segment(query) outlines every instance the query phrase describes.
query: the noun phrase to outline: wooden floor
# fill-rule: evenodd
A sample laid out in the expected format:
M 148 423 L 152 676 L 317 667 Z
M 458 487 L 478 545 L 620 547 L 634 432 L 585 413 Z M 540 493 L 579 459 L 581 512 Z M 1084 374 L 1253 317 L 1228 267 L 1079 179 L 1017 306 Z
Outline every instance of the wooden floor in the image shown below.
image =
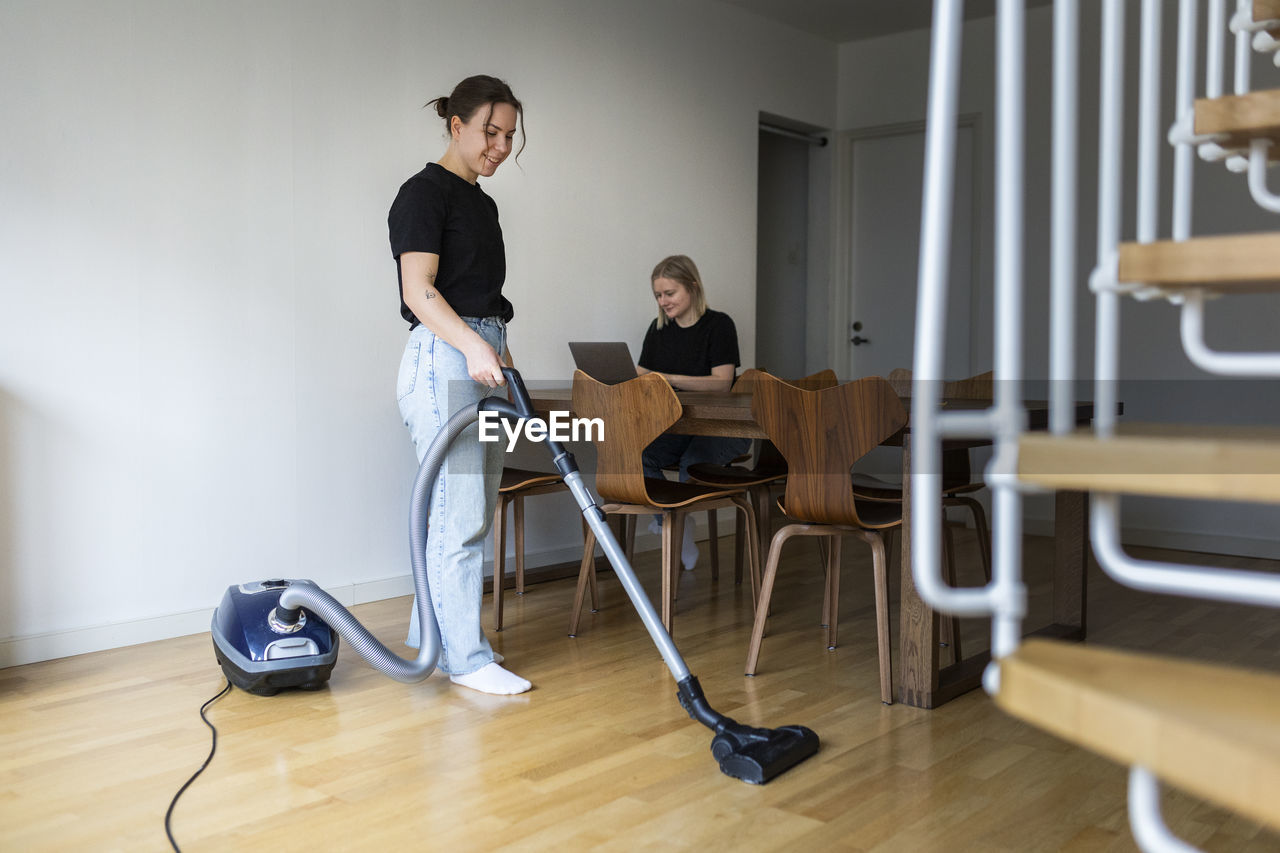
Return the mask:
M 868 551 L 852 540 L 846 544 L 840 648 L 828 653 L 817 624 L 821 601 L 819 565 L 812 541 L 793 544 L 755 679 L 741 676 L 750 628 L 749 593 L 728 580 L 712 586 L 706 567 L 682 576 L 675 638 L 714 707 L 746 724 L 804 723 L 823 738 L 820 754 L 763 788 L 722 777 L 709 751 L 710 733 L 685 715 L 674 698 L 674 684 L 614 578 L 602 575 L 603 607 L 573 640 L 564 635 L 574 586 L 567 580 L 535 585 L 520 599 L 508 593 L 507 630 L 490 636 L 513 670 L 534 681 L 534 691 L 516 698 L 489 697 L 452 685 L 439 674 L 410 687 L 385 678 L 344 648 L 327 690 L 266 698 L 233 691 L 208 712 L 219 731 L 217 756 L 175 809 L 174 833 L 185 850 L 662 850 L 1126 851 L 1135 849 L 1126 823 L 1125 770 L 1006 717 L 979 691 L 931 712 L 879 703 Z M 0 851 L 164 850 L 163 815 L 173 794 L 208 754 L 209 735 L 196 710 L 224 684 L 206 634 L 0 671 Z M 1280 623 L 1273 611 L 1178 600 L 1125 591 L 1095 572 L 1089 588 L 1091 641 L 1280 670 Z M 1207 850 L 1278 850 L 1280 837 L 1174 791 L 1165 795 L 1165 816 L 1176 833 Z M 354 608 L 378 636 L 398 649 L 407 622 L 407 598 Z M 1032 627 L 1048 621 L 1047 540 L 1027 540 Z M 966 652 L 986 648 L 985 624 L 974 622 L 964 632 Z M 639 556 L 636 571 L 651 590 L 657 586 L 653 553 Z M 1276 569 L 1275 562 L 1218 558 L 1219 564 Z

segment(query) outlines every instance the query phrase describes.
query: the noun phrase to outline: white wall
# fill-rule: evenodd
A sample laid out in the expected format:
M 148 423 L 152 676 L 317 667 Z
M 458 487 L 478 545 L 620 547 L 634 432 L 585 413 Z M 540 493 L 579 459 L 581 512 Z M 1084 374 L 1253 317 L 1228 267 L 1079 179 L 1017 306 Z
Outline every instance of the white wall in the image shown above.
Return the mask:
M 508 78 L 526 106 L 529 148 L 485 185 L 501 209 L 509 257 L 513 353 L 531 379 L 568 379 L 571 363 L 564 342 L 580 335 L 639 343 L 653 308 L 646 275 L 660 256 L 682 251 L 698 259 L 714 304 L 736 317 L 746 364 L 754 359 L 756 123 L 760 110 L 829 128 L 835 105 L 836 47 L 710 0 L 470 0 L 466 2 L 221 2 L 4 0 L 0 7 L 0 348 L 0 666 L 201 630 L 227 584 L 274 575 L 311 577 L 350 600 L 400 593 L 407 570 L 405 507 L 414 461 L 392 392 L 406 325 L 399 319 L 384 217 L 400 183 L 443 151 L 442 123 L 420 106 L 471 73 Z M 530 507 L 530 550 L 547 558 L 572 553 L 579 534 L 550 508 Z
M 1274 423 L 1280 420 L 1280 398 L 1276 383 L 1227 382 L 1201 373 L 1183 354 L 1178 335 L 1178 313 L 1166 303 L 1124 301 L 1122 311 L 1121 390 L 1127 420 L 1214 423 Z M 1052 8 L 1027 11 L 1027 134 L 1025 370 L 1028 378 L 1044 380 L 1048 372 L 1048 294 Z M 840 46 L 837 125 L 843 132 L 924 120 L 927 92 L 929 32 L 914 32 Z M 1266 506 L 1130 498 L 1125 503 L 1126 539 L 1130 542 L 1280 558 L 1272 508 Z M 981 173 L 989 183 L 980 189 L 981 253 L 977 264 L 975 321 L 971 336 L 971 361 L 975 373 L 992 366 L 993 203 L 995 116 L 995 19 L 983 19 L 965 23 L 959 113 L 977 114 L 983 148 Z M 1080 92 L 1079 243 L 1077 258 L 1078 377 L 1092 376 L 1094 299 L 1085 282 L 1095 258 L 1097 177 L 1098 5 L 1082 3 Z M 1242 176 L 1229 174 L 1221 164 L 1199 163 L 1196 172 L 1194 232 L 1208 234 L 1276 229 L 1276 219 L 1253 206 Z M 1216 301 L 1209 307 L 1208 341 L 1225 349 L 1275 349 L 1280 343 L 1275 320 L 1280 314 L 1280 301 L 1270 295 Z M 1125 164 L 1125 240 L 1135 238 L 1137 38 L 1129 38 L 1126 141 L 1130 151 Z M 1167 148 L 1161 153 L 1161 170 L 1165 177 L 1160 236 L 1168 238 L 1172 157 Z M 1165 0 L 1164 57 L 1169 64 L 1176 34 L 1176 2 Z M 1280 85 L 1280 77 L 1265 56 L 1256 58 L 1253 73 L 1257 88 Z M 1052 515 L 1052 504 L 1042 500 L 1029 502 L 1027 513 L 1033 530 Z M 1165 71 L 1164 117 L 1172 116 L 1173 71 Z M 1137 33 L 1138 4 L 1129 4 L 1128 34 Z M 833 352 L 832 361 L 845 363 L 841 352 Z

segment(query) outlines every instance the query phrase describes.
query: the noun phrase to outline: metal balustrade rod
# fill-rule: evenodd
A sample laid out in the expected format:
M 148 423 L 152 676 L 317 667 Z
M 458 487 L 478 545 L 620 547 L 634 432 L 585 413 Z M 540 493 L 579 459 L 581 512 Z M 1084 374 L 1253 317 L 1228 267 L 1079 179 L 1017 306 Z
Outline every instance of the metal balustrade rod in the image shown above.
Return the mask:
M 1224 71 L 1223 49 L 1228 30 L 1228 24 L 1224 0 L 1209 0 L 1206 29 L 1206 47 L 1205 92 L 1207 98 L 1220 98 L 1224 92 L 1223 79 Z M 1230 171 L 1241 171 L 1242 160 L 1235 150 L 1226 148 L 1216 140 L 1201 141 L 1197 148 L 1200 158 L 1207 161 L 1224 161 Z
M 1128 791 L 1128 805 L 1130 825 L 1136 843 L 1144 853 L 1198 853 L 1197 849 L 1177 838 L 1168 828 L 1161 815 L 1159 781 L 1145 768 L 1135 765 L 1130 768 Z
M 1235 34 L 1235 54 L 1233 82 L 1233 90 L 1235 95 L 1242 95 L 1248 93 L 1250 89 L 1251 58 L 1250 45 L 1250 32 L 1245 26 L 1237 26 Z M 1237 0 L 1237 9 L 1235 21 L 1241 23 L 1247 20 L 1252 21 L 1252 0 Z
M 1136 559 L 1125 553 L 1120 538 L 1120 495 L 1094 492 L 1090 499 L 1091 542 L 1100 567 L 1121 584 L 1143 591 L 1273 607 L 1280 606 L 1280 575 L 1260 572 L 1204 567 Z
M 1074 428 L 1075 335 L 1077 170 L 1078 84 L 1078 4 L 1073 0 L 1059 0 L 1054 6 L 1053 112 L 1051 239 L 1050 428 L 1054 434 L 1065 434 Z
M 1159 123 L 1161 84 L 1160 54 L 1161 48 L 1162 13 L 1160 0 L 1142 0 L 1141 32 L 1139 131 L 1137 240 L 1143 243 L 1153 242 L 1157 238 L 1160 154 L 1164 144 L 1160 134 Z
M 1280 212 L 1280 196 L 1272 192 L 1267 185 L 1267 171 L 1269 167 L 1269 150 L 1272 144 L 1271 139 L 1253 139 L 1250 144 L 1247 175 L 1248 186 L 1252 197 L 1259 206 L 1271 212 Z
M 995 384 L 994 403 L 997 419 L 996 456 L 1006 456 L 1016 447 L 1026 419 L 1022 399 L 1023 287 L 1025 160 L 1025 0 L 1000 0 L 997 7 L 997 148 L 995 306 Z M 992 546 L 993 585 L 991 591 L 996 607 L 992 617 L 992 655 L 996 660 L 1013 652 L 1020 642 L 1025 597 L 1021 581 L 1022 553 L 1021 495 L 1016 491 L 1016 479 L 1007 476 L 989 479 L 993 497 L 994 532 Z
M 1193 129 L 1194 103 L 1194 81 L 1196 62 L 1196 35 L 1197 29 L 1195 0 L 1179 0 L 1179 18 L 1175 107 L 1175 127 L 1183 127 L 1187 133 L 1178 134 L 1175 146 L 1175 168 L 1174 173 L 1172 239 L 1182 241 L 1190 238 L 1192 209 L 1194 152 L 1189 135 Z
M 1100 97 L 1097 262 L 1099 270 L 1116 264 L 1121 233 L 1121 198 L 1123 127 L 1123 52 L 1125 3 L 1121 0 L 1104 0 L 1102 8 L 1101 90 Z M 1118 376 L 1119 346 L 1119 295 L 1111 289 L 1102 289 L 1096 295 L 1095 381 L 1095 431 L 1106 437 L 1114 432 L 1117 403 L 1116 381 Z
M 1181 310 L 1180 330 L 1183 347 L 1189 359 L 1197 366 L 1206 371 L 1217 375 L 1263 377 L 1280 377 L 1280 352 L 1220 352 L 1209 348 L 1204 338 L 1204 313 L 1205 293 L 1200 290 L 1191 290 L 1186 294 Z
M 1209 0 L 1208 4 L 1206 34 L 1206 98 L 1220 98 L 1223 93 L 1223 44 L 1225 37 L 1225 23 L 1224 0 Z
M 924 182 L 915 337 L 913 357 L 913 418 L 911 491 L 912 533 L 912 570 L 918 592 L 930 607 L 963 615 L 979 615 L 991 612 L 990 598 L 986 590 L 949 588 L 943 580 L 941 566 L 941 456 L 938 424 L 943 373 L 950 237 L 954 182 L 955 147 L 963 7 L 961 0 L 934 0 L 925 151 Z
M 994 408 L 978 411 L 956 411 L 942 412 L 937 416 L 936 429 L 939 436 L 945 438 L 990 438 L 999 431 L 1000 421 Z

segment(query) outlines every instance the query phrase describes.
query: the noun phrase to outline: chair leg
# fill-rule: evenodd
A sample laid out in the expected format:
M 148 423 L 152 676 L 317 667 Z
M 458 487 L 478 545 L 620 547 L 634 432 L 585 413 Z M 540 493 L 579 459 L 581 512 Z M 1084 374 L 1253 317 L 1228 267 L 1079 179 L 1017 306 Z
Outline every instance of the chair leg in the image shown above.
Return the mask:
M 960 629 L 958 617 L 939 614 L 941 622 L 939 628 L 940 644 L 950 647 L 952 663 L 958 663 L 962 658 L 960 646 Z M 943 549 L 944 573 L 947 584 L 952 587 L 956 587 L 956 565 L 954 536 L 951 526 L 947 524 L 944 515 L 943 522 Z
M 517 496 L 513 501 L 514 529 L 515 539 L 516 595 L 524 595 L 525 569 L 525 502 L 523 496 Z
M 505 528 L 507 500 L 500 494 L 496 506 L 493 527 L 493 576 L 492 585 L 494 630 L 500 632 L 503 628 L 503 617 L 505 566 L 505 547 L 506 535 Z
M 991 545 L 990 534 L 985 511 L 980 501 L 974 498 L 964 497 L 957 497 L 952 500 L 965 506 L 972 513 L 983 568 L 985 581 L 990 584 L 992 578 L 991 559 Z
M 834 650 L 837 644 L 841 555 L 842 539 L 838 531 L 829 538 L 828 575 L 829 604 L 826 614 L 827 626 L 827 650 Z
M 575 597 L 568 634 L 571 637 L 576 637 L 578 630 L 582 608 L 588 583 L 588 573 L 594 573 L 594 559 L 595 537 L 594 532 L 588 528 L 585 532 L 583 557 L 581 562 Z
M 900 536 L 900 527 L 893 527 L 881 531 L 887 558 L 889 565 L 896 565 L 896 551 L 895 546 Z
M 717 582 L 719 575 L 719 555 L 717 521 L 717 514 L 715 509 L 707 510 L 707 518 L 709 530 L 709 542 L 711 573 L 711 579 Z
M 832 597 L 830 565 L 828 557 L 828 550 L 827 539 L 824 537 L 819 540 L 819 550 L 823 565 L 823 598 L 821 612 L 820 627 L 829 631 L 830 623 L 830 613 Z
M 739 531 L 738 540 L 743 543 L 749 565 L 749 574 L 751 586 L 753 614 L 758 602 L 760 579 L 760 554 L 758 524 L 759 522 L 749 494 L 734 499 L 737 513 Z M 738 570 L 738 582 L 741 582 L 741 566 L 739 562 Z
M 735 578 L 735 585 L 741 585 L 743 574 L 743 563 L 745 556 L 744 542 L 743 538 L 746 534 L 746 521 L 744 513 L 738 511 L 735 515 L 734 556 Z
M 760 556 L 767 553 L 772 535 L 771 520 L 770 487 L 766 485 L 752 487 L 749 491 L 757 526 L 756 550 L 757 552 L 756 575 L 753 579 L 758 593 L 759 584 Z
M 672 634 L 675 596 L 675 571 L 679 571 L 681 566 L 678 552 L 681 542 L 683 517 L 678 513 L 668 510 L 663 512 L 662 533 L 662 623 L 668 634 Z
M 773 536 L 770 546 L 768 558 L 761 583 L 760 597 L 757 604 L 752 634 L 749 645 L 745 674 L 749 676 L 755 675 L 767 619 L 769 602 L 776 577 L 782 548 L 786 541 L 794 535 L 798 528 L 792 524 L 782 528 Z
M 883 704 L 893 704 L 890 632 L 890 617 L 888 599 L 887 563 L 883 538 L 880 534 L 868 531 L 866 538 L 872 548 L 877 630 L 881 699 Z
M 599 602 L 597 588 L 597 580 L 596 573 L 593 565 L 593 569 L 589 575 L 589 583 L 591 598 L 591 609 L 593 613 L 599 611 Z M 585 544 L 589 535 L 594 539 L 594 534 L 589 528 L 584 518 L 580 516 L 580 520 Z
M 635 517 L 630 515 L 621 515 L 616 517 L 619 528 L 617 532 L 628 562 L 634 562 L 635 540 Z

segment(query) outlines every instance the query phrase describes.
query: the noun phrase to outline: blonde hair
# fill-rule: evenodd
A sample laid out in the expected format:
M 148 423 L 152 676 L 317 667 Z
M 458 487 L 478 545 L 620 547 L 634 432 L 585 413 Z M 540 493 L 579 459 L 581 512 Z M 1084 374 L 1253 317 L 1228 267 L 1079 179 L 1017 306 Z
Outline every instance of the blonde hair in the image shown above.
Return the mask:
M 663 278 L 678 282 L 686 288 L 690 295 L 696 318 L 700 319 L 708 308 L 701 278 L 695 263 L 687 255 L 673 255 L 665 258 L 655 266 L 651 275 L 651 288 L 656 279 Z M 657 315 L 656 327 L 661 330 L 669 320 L 659 308 Z

